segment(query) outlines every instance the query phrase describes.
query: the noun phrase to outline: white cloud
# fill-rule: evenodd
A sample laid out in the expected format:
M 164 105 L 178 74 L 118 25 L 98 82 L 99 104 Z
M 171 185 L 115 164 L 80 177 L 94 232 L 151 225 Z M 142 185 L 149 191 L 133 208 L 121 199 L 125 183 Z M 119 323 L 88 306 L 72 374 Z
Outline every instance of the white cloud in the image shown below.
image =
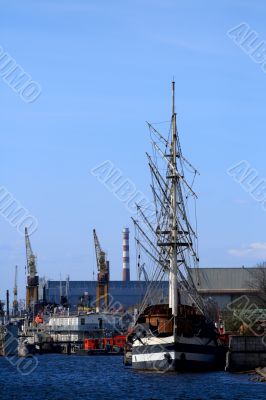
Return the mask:
M 39 0 L 38 5 L 35 3 L 37 2 L 32 2 L 32 6 L 39 6 L 38 7 L 38 8 L 42 7 L 47 11 L 57 12 L 64 13 L 64 12 L 69 13 L 77 12 L 80 13 L 91 12 L 96 10 L 100 8 L 100 7 L 103 8 L 101 4 L 97 4 L 92 2 L 84 2 L 80 1 L 72 2 L 66 3 L 68 2 L 63 2 L 56 0 L 55 0 L 51 2 L 47 2 L 47 0 Z
M 221 48 L 221 46 L 210 46 L 208 36 L 204 39 L 199 40 L 195 40 L 195 38 L 186 40 L 182 40 L 175 38 L 177 37 L 159 35 L 155 33 L 155 34 L 150 35 L 150 38 L 159 42 L 164 45 L 168 45 L 180 49 L 184 49 L 195 53 L 211 55 L 219 55 L 219 56 L 227 54 L 227 50 Z
M 232 249 L 228 250 L 228 253 L 233 256 L 238 257 L 245 257 L 243 256 L 250 258 L 266 258 L 266 242 L 254 242 L 248 245 L 244 245 L 239 248 Z
M 249 203 L 250 202 L 246 199 L 239 198 L 235 198 L 234 200 L 233 198 L 233 202 L 236 204 L 241 205 L 245 205 Z

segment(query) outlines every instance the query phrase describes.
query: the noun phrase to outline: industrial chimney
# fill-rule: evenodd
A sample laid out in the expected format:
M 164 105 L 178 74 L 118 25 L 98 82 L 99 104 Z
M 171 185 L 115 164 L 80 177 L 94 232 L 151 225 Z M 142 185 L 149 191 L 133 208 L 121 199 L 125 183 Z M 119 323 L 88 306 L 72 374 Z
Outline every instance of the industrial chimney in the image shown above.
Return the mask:
M 128 228 L 124 228 L 123 231 L 123 267 L 122 280 L 125 282 L 129 282 L 130 280 L 130 265 L 129 246 L 129 230 Z

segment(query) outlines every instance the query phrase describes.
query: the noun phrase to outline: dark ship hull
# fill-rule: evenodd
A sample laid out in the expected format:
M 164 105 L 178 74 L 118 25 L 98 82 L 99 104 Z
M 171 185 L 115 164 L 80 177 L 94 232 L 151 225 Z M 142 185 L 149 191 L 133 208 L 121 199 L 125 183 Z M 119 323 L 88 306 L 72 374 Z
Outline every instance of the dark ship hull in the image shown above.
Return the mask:
M 134 330 L 129 339 L 132 343 L 132 368 L 139 370 L 145 370 L 165 372 L 172 371 L 201 371 L 222 369 L 224 365 L 225 349 L 219 343 L 217 337 L 217 332 L 212 324 L 207 322 L 203 315 L 198 315 L 193 307 L 187 306 L 179 306 L 179 316 L 174 320 L 167 305 L 159 305 L 147 308 L 143 314 L 139 317 L 138 322 Z

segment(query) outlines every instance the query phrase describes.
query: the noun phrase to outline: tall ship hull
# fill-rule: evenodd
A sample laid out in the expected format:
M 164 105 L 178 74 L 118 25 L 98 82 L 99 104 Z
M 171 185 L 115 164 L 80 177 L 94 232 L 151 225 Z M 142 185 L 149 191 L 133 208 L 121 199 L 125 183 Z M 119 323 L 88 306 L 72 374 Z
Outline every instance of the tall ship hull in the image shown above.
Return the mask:
M 132 350 L 132 367 L 137 370 L 166 371 L 198 371 L 219 369 L 219 358 L 217 352 L 217 347 L 215 341 L 209 342 L 209 338 L 188 338 L 170 336 L 166 338 L 152 338 L 144 339 L 142 344 L 139 345 L 135 343 Z
M 171 371 L 197 371 L 221 369 L 224 364 L 225 349 L 219 344 L 215 327 L 210 323 L 207 322 L 204 316 L 198 314 L 195 308 L 187 306 L 180 307 L 184 315 L 175 319 L 171 317 L 170 311 L 167 305 L 159 305 L 148 307 L 140 317 L 135 327 L 134 332 L 129 338 L 132 344 L 132 369 L 141 370 L 160 371 L 164 372 Z

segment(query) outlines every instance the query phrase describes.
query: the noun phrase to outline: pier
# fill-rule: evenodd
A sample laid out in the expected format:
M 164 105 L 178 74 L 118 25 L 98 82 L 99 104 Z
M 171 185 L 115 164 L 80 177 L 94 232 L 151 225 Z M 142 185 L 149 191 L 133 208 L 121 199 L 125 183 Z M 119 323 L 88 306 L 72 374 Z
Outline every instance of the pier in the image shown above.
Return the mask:
M 227 353 L 226 362 L 226 371 L 231 372 L 238 372 L 254 370 L 259 367 L 264 367 L 266 364 L 266 336 L 231 336 L 229 339 L 229 348 Z

